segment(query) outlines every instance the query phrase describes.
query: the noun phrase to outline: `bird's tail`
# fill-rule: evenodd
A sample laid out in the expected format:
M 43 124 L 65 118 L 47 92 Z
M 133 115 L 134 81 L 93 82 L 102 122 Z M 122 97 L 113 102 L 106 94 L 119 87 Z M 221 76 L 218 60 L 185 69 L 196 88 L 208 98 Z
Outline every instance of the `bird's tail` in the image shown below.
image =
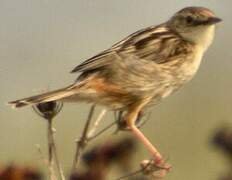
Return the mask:
M 8 104 L 12 105 L 14 108 L 18 108 L 23 107 L 29 105 L 39 104 L 40 103 L 53 101 L 58 100 L 60 100 L 78 93 L 78 85 L 71 85 L 71 86 L 53 91 L 38 95 L 22 99 L 14 101 L 9 102 Z

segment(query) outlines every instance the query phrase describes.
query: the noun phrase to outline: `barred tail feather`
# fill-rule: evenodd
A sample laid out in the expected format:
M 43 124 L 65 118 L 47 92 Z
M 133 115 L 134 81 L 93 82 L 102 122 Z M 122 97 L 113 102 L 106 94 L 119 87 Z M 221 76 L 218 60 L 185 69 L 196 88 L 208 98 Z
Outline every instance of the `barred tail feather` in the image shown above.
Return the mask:
M 60 100 L 73 95 L 77 93 L 77 91 L 78 87 L 75 85 L 71 85 L 71 86 L 64 88 L 53 91 L 38 95 L 22 99 L 14 101 L 7 103 L 10 105 L 12 105 L 12 107 L 17 108 L 23 107 L 28 105 L 32 105 L 40 103 L 47 102 L 51 101 Z

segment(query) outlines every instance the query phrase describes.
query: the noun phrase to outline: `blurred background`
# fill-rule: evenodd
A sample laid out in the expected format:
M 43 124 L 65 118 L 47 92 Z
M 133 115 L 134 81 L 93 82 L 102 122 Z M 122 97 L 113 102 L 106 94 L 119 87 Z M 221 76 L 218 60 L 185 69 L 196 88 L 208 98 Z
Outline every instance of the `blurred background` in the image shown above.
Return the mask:
M 186 86 L 154 108 L 150 119 L 142 130 L 159 149 L 172 165 L 173 169 L 166 179 L 171 180 L 181 180 L 185 179 L 192 180 L 200 179 L 209 180 L 216 180 L 225 170 L 227 166 L 227 160 L 219 154 L 210 143 L 212 136 L 216 130 L 222 126 L 231 125 L 232 79 L 232 68 L 231 64 L 232 54 L 231 47 L 232 27 L 231 23 L 232 15 L 232 0 L 217 0 L 203 1 L 199 0 L 179 1 L 167 0 L 163 1 L 145 0 L 147 1 L 126 0 L 108 1 L 72 0 L 68 1 L 56 0 L 39 0 L 35 1 L 27 0 L 0 0 L 0 80 L 1 86 L 0 93 L 0 164 L 7 163 L 30 164 L 41 167 L 40 157 L 35 145 L 40 144 L 44 154 L 46 150 L 46 123 L 29 108 L 14 110 L 4 104 L 9 101 L 29 96 L 68 85 L 74 81 L 78 74 L 68 74 L 74 67 L 84 60 L 109 47 L 116 42 L 139 29 L 166 21 L 174 13 L 185 6 L 204 6 L 211 9 L 225 21 L 218 25 L 215 39 L 213 44 L 206 54 L 201 67 L 196 77 Z M 75 148 L 75 139 L 79 136 L 87 115 L 90 105 L 82 104 L 66 104 L 54 122 L 57 131 L 56 138 L 61 161 L 66 172 L 70 169 Z M 148 153 L 141 145 L 139 150 L 136 154 L 134 165 L 136 167 L 142 159 L 149 157 Z M 107 113 L 103 125 L 112 122 L 112 113 Z M 105 140 L 107 136 L 103 135 L 95 143 Z M 127 131 L 123 132 L 116 136 L 128 135 Z

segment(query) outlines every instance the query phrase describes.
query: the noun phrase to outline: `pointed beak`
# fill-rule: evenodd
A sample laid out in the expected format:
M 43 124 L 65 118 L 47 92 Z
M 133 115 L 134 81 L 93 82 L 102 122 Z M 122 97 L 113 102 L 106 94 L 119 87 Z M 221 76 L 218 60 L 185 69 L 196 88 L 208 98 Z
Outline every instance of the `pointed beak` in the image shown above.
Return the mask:
M 223 20 L 217 17 L 212 17 L 214 16 L 207 18 L 208 19 L 201 21 L 203 20 L 198 21 L 200 20 L 194 22 L 194 25 L 198 26 L 199 25 L 212 25 L 218 23 L 222 21 Z
M 207 24 L 214 24 L 218 23 L 222 21 L 223 20 L 217 17 L 211 17 L 207 20 Z

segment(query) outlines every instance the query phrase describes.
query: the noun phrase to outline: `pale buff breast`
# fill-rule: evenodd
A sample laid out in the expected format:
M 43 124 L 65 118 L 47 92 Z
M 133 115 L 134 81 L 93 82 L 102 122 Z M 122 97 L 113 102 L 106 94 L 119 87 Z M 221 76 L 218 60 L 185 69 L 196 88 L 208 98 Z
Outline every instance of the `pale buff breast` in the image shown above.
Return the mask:
M 186 81 L 190 80 L 195 75 L 199 68 L 203 57 L 205 52 L 211 44 L 213 40 L 214 36 L 215 29 L 215 25 L 213 25 L 208 27 L 203 29 L 204 30 L 198 30 L 202 32 L 198 32 L 194 37 L 194 41 L 196 42 L 195 49 L 193 54 L 193 58 L 185 62 L 187 63 L 183 63 L 181 69 L 182 67 L 183 75 L 184 73 L 186 77 Z
M 172 78 L 172 80 L 166 86 L 165 90 L 162 91 L 161 96 L 163 98 L 164 98 L 168 96 L 177 90 L 183 85 L 192 79 L 197 72 L 199 68 L 203 58 L 205 52 L 208 48 L 212 42 L 214 35 L 214 26 L 213 26 L 208 29 L 208 33 L 205 33 L 204 36 L 200 37 L 197 37 L 200 43 L 197 43 L 194 49 L 194 51 L 192 55 L 185 59 L 181 65 L 175 70 L 175 74 Z

